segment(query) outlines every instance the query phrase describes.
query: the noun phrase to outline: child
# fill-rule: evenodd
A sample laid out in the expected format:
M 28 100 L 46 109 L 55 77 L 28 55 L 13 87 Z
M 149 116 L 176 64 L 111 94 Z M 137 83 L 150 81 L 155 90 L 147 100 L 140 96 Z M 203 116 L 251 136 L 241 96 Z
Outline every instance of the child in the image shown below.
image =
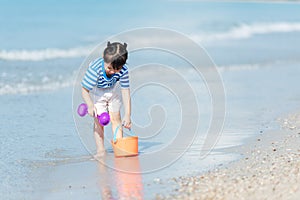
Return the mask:
M 94 135 L 96 143 L 97 153 L 95 158 L 103 156 L 105 151 L 104 146 L 104 127 L 99 124 L 96 116 L 108 110 L 111 120 L 113 133 L 120 124 L 129 129 L 131 128 L 131 101 L 129 85 L 129 77 L 128 68 L 125 64 L 128 56 L 127 47 L 126 43 L 122 44 L 117 42 L 112 43 L 108 42 L 103 54 L 103 58 L 99 58 L 92 62 L 89 66 L 82 81 L 82 96 L 88 107 L 88 112 L 90 116 L 94 117 Z M 122 123 L 121 121 L 120 108 L 122 102 L 120 96 L 122 96 L 122 98 L 125 110 L 125 115 Z M 121 126 L 117 134 L 117 138 L 124 137 Z

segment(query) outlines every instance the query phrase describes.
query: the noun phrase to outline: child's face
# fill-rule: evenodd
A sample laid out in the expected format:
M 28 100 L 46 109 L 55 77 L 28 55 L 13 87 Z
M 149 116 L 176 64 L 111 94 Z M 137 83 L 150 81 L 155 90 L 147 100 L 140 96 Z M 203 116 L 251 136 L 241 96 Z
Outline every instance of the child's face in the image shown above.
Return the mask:
M 109 64 L 106 69 L 106 74 L 111 75 L 112 75 L 121 71 L 121 68 L 117 70 L 116 69 L 112 69 L 114 68 L 110 65 L 112 64 Z

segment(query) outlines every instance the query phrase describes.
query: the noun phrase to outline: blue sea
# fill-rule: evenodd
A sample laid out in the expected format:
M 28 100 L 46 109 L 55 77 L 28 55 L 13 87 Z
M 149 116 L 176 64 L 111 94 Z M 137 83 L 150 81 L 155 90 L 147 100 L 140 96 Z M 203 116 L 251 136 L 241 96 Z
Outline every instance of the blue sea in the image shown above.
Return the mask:
M 0 97 L 1 103 L 0 150 L 0 199 L 105 199 L 107 195 L 117 199 L 123 198 L 152 199 L 159 193 L 165 194 L 171 191 L 174 184 L 171 178 L 176 177 L 199 174 L 239 159 L 243 155 L 231 152 L 230 148 L 245 144 L 250 138 L 278 128 L 277 119 L 285 114 L 299 110 L 300 96 L 299 84 L 300 70 L 300 4 L 287 2 L 274 3 L 266 2 L 221 1 L 217 2 L 179 0 L 129 1 L 64 0 L 58 1 L 51 0 L 37 1 L 0 0 Z M 116 38 L 122 38 L 121 42 L 127 42 L 129 53 L 128 65 L 131 72 L 130 80 L 132 84 L 132 112 L 133 132 L 139 136 L 140 156 L 126 159 L 118 159 L 114 158 L 110 140 L 112 136 L 110 126 L 106 128 L 106 140 L 107 156 L 103 165 L 90 159 L 95 150 L 92 129 L 92 119 L 88 117 L 80 118 L 76 115 L 76 106 L 83 101 L 80 96 L 80 81 L 89 61 L 101 55 L 107 41 Z M 171 37 L 173 33 L 198 45 L 201 50 L 198 58 L 206 68 L 204 60 L 208 59 L 217 79 L 210 79 L 196 70 L 189 62 L 188 55 L 196 55 L 187 44 Z M 225 106 L 220 115 L 218 132 L 210 132 L 217 124 L 212 124 L 213 112 L 216 108 L 214 102 Z M 210 134 L 216 135 L 212 146 L 203 157 L 203 146 Z M 119 172 L 113 168 L 130 165 L 135 174 Z M 157 48 L 149 48 L 152 42 L 160 45 L 169 44 L 169 51 Z M 215 96 L 213 88 L 217 85 L 224 89 Z M 187 53 L 185 58 L 175 53 L 174 49 Z M 143 32 L 144 38 L 140 38 L 139 31 Z M 170 33 L 170 37 L 165 37 L 164 33 Z M 179 143 L 175 137 L 183 138 Z

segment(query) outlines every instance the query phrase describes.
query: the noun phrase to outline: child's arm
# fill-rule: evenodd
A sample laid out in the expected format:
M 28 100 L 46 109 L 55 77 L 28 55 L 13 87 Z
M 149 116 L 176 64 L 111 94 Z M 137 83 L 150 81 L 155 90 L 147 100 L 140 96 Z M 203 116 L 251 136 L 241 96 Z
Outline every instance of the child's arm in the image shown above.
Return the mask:
M 94 105 L 91 99 L 89 94 L 89 90 L 85 89 L 87 88 L 82 87 L 82 96 L 84 100 L 88 106 L 88 114 L 93 117 L 94 117 L 94 112 L 95 114 L 94 108 L 95 110 Z
M 130 129 L 131 127 L 131 103 L 130 90 L 129 88 L 127 89 L 121 89 L 123 102 L 125 110 L 125 113 L 124 117 L 123 122 L 124 127 Z

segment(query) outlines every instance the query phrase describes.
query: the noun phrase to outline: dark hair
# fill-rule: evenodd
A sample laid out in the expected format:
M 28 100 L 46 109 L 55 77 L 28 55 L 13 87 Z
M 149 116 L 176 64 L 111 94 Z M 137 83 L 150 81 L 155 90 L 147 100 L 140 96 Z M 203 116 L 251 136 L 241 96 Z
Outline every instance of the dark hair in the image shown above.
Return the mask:
M 125 64 L 128 56 L 128 53 L 126 49 L 127 48 L 127 44 L 126 43 L 122 44 L 118 42 L 116 42 L 112 43 L 108 42 L 103 54 L 104 60 L 107 63 L 111 63 L 113 69 L 118 70 Z

